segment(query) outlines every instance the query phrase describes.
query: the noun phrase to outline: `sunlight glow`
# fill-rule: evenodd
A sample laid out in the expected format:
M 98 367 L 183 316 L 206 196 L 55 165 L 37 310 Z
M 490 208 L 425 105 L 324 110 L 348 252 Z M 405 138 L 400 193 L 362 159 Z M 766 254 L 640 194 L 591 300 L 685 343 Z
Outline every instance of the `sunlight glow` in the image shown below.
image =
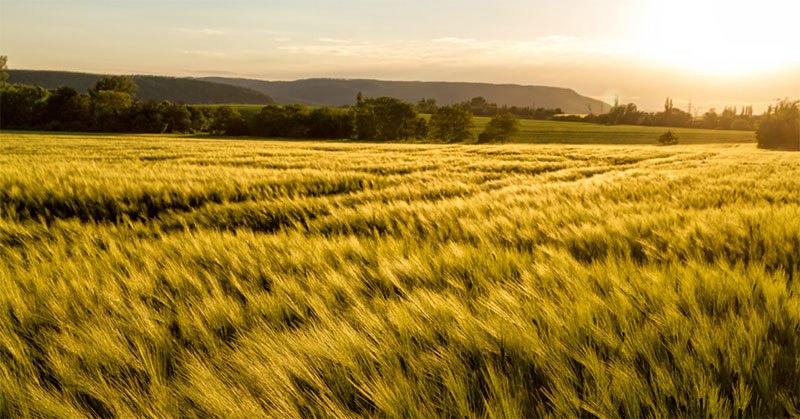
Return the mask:
M 660 64 L 689 71 L 723 77 L 764 74 L 770 72 L 784 70 L 790 66 L 800 63 L 800 49 L 797 44 L 800 37 L 800 3 L 796 0 L 764 0 L 757 2 L 741 0 L 722 1 L 699 0 L 674 0 L 669 2 L 653 1 L 648 7 L 640 31 L 639 47 L 642 55 Z

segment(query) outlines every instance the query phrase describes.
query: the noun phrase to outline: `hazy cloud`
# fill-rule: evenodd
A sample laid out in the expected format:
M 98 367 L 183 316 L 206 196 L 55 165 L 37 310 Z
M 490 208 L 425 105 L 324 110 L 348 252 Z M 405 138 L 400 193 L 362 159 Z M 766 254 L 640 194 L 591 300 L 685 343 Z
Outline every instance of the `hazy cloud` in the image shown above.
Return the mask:
M 618 42 L 592 41 L 576 37 L 562 36 L 548 36 L 525 41 L 480 40 L 471 38 L 451 37 L 436 38 L 426 41 L 384 42 L 355 42 L 341 39 L 321 38 L 309 43 L 279 46 L 278 50 L 288 53 L 315 56 L 336 56 L 356 57 L 366 60 L 384 60 L 399 61 L 408 60 L 418 63 L 457 62 L 468 63 L 477 61 L 484 62 L 489 59 L 531 62 L 554 61 L 572 59 L 577 56 L 596 55 L 619 56 L 631 50 Z
M 212 58 L 216 58 L 227 57 L 229 54 L 225 52 L 218 51 L 198 50 L 187 50 L 182 52 L 183 54 L 193 56 Z
M 345 39 L 329 38 L 317 38 L 316 41 L 326 43 L 327 43 L 347 44 L 352 43 L 352 42 L 353 41 Z
M 219 29 L 207 28 L 179 28 L 178 31 L 183 33 L 195 35 L 214 36 L 219 35 L 223 35 L 229 32 L 224 30 Z

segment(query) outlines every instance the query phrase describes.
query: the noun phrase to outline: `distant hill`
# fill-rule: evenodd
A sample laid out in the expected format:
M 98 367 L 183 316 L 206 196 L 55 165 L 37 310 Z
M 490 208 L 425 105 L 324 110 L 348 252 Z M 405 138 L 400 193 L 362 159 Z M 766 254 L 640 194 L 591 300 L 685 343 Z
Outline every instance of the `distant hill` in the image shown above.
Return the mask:
M 260 92 L 244 87 L 228 84 L 217 83 L 210 81 L 188 78 L 134 75 L 133 78 L 139 87 L 136 97 L 141 100 L 169 101 L 188 104 L 217 104 L 221 103 L 240 104 L 268 104 L 275 103 L 272 98 Z M 69 86 L 81 92 L 85 92 L 104 75 L 58 71 L 18 70 L 8 70 L 10 83 L 20 83 L 39 86 L 49 89 L 53 89 L 63 86 Z
M 528 107 L 560 108 L 566 113 L 589 113 L 589 106 L 593 112 L 599 112 L 603 109 L 608 110 L 611 106 L 600 101 L 581 95 L 570 89 L 541 86 L 528 86 L 508 84 L 467 83 L 455 82 L 410 82 L 396 81 L 328 79 L 309 79 L 294 81 L 269 81 L 246 79 L 215 77 L 205 77 L 204 80 L 250 88 L 270 96 L 279 103 L 327 106 L 353 105 L 359 91 L 366 97 L 374 97 L 387 96 L 399 98 L 414 103 L 423 98 L 434 98 L 440 104 L 451 104 L 466 101 L 474 97 L 481 96 L 492 102 L 502 105 Z
M 414 103 L 423 98 L 434 98 L 440 104 L 450 104 L 462 102 L 480 96 L 500 105 L 529 107 L 560 108 L 566 113 L 580 114 L 610 109 L 610 105 L 589 97 L 583 96 L 570 89 L 553 87 L 479 83 L 386 81 L 359 79 L 309 79 L 293 81 L 270 81 L 220 77 L 186 78 L 134 75 L 133 77 L 139 88 L 136 97 L 141 100 L 170 101 L 189 104 L 266 104 L 275 103 L 326 106 L 354 105 L 358 91 L 365 97 L 391 96 Z M 9 70 L 9 82 L 36 85 L 51 89 L 66 85 L 84 93 L 104 75 L 61 71 Z

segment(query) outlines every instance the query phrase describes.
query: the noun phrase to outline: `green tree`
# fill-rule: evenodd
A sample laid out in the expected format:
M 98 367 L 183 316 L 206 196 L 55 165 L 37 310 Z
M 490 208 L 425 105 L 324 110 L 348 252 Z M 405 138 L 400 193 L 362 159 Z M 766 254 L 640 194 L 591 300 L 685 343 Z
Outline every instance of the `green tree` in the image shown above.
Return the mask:
M 483 143 L 492 141 L 505 142 L 509 140 L 515 134 L 519 131 L 519 121 L 515 116 L 509 113 L 504 113 L 493 117 L 479 136 L 479 142 Z
M 98 131 L 119 132 L 127 131 L 128 128 L 125 120 L 133 106 L 134 102 L 129 93 L 109 90 L 101 90 L 95 92 L 91 98 L 91 111 L 93 119 L 93 128 Z
M 712 108 L 704 114 L 702 120 L 702 127 L 710 129 L 716 129 L 719 125 L 719 116 L 714 108 Z
M 363 141 L 373 141 L 377 139 L 377 118 L 374 107 L 367 105 L 359 92 L 357 104 L 353 111 L 354 129 L 355 139 Z
M 95 95 L 102 91 L 111 91 L 125 93 L 133 97 L 138 90 L 138 87 L 133 79 L 127 76 L 106 76 L 95 83 L 89 90 L 90 95 Z
M 356 139 L 366 141 L 388 141 L 407 140 L 415 135 L 417 126 L 417 116 L 412 105 L 399 99 L 387 97 L 361 99 L 354 110 L 355 130 Z
M 417 103 L 415 108 L 416 112 L 420 113 L 429 114 L 433 114 L 438 107 L 436 99 L 429 99 L 423 98 Z
M 492 116 L 496 114 L 498 110 L 497 104 L 489 102 L 482 96 L 478 96 L 473 98 L 470 100 L 461 104 L 461 107 L 465 109 L 472 114 L 476 116 Z
M 306 131 L 306 135 L 311 138 L 329 138 L 334 139 L 351 138 L 353 129 L 352 119 L 347 111 L 339 109 L 323 108 L 316 108 L 306 115 L 304 119 L 307 127 Z
M 148 133 L 161 133 L 166 132 L 167 124 L 164 120 L 161 103 L 153 101 L 146 101 L 142 102 L 136 102 L 132 107 L 130 111 L 130 119 L 129 128 L 131 132 Z M 111 93 L 110 91 L 103 91 L 102 94 Z M 113 92 L 118 94 L 121 92 Z
M 78 131 L 88 129 L 92 122 L 89 99 L 86 95 L 81 95 L 73 88 L 64 86 L 52 91 L 46 101 L 42 118 L 44 124 L 43 128 L 50 130 L 63 130 Z
M 0 125 L 4 128 L 17 128 L 28 129 L 37 126 L 42 119 L 43 112 L 49 92 L 41 87 L 18 84 L 9 84 L 3 83 L 0 87 Z
M 130 115 L 129 112 L 135 103 L 133 97 L 137 89 L 135 82 L 128 76 L 106 76 L 94 84 L 89 90 L 93 120 L 93 130 L 117 132 L 129 130 L 125 116 L 137 119 L 138 129 L 142 130 L 141 124 L 143 124 L 147 116 Z M 152 124 L 146 132 L 152 132 Z
M 468 140 L 472 137 L 470 130 L 472 127 L 472 114 L 460 106 L 446 106 L 438 108 L 431 118 L 428 127 L 428 134 L 431 139 L 447 142 L 456 142 Z
M 165 132 L 174 133 L 184 133 L 192 131 L 192 115 L 187 106 L 182 104 L 173 103 L 168 101 L 161 102 L 160 108 L 163 120 L 166 126 L 165 128 Z
M 151 101 L 135 102 L 130 111 L 130 130 L 134 132 L 155 133 L 175 133 L 190 132 L 192 129 L 192 114 L 185 105 L 172 103 L 168 101 L 159 102 Z
M 736 107 L 725 107 L 723 111 L 719 117 L 717 127 L 719 129 L 727 130 L 731 128 L 733 122 L 737 117 L 737 111 Z
M 782 100 L 775 105 L 770 107 L 767 112 L 763 115 L 758 127 L 756 134 L 759 148 L 791 150 L 800 150 L 800 101 L 796 101 Z
M 207 108 L 202 108 L 193 106 L 189 106 L 188 109 L 190 113 L 191 126 L 190 130 L 193 132 L 209 132 L 210 130 L 211 121 L 213 112 Z
M 415 128 L 415 138 L 420 139 L 427 138 L 429 129 L 428 123 L 426 119 L 422 117 L 418 117 Z
M 287 106 L 277 105 L 267 105 L 256 115 L 253 121 L 253 131 L 259 135 L 269 137 L 298 138 L 306 137 L 308 132 L 307 113 L 304 107 L 300 105 L 291 105 Z
M 217 108 L 213 115 L 212 121 L 210 127 L 211 135 L 228 135 L 235 136 L 247 134 L 247 126 L 245 121 L 239 112 L 231 106 L 225 105 Z
M 598 116 L 602 117 L 598 122 L 615 125 L 622 124 L 634 125 L 639 123 L 643 116 L 643 112 L 639 111 L 637 107 L 634 103 L 622 104 L 615 102 L 615 105 L 607 114 Z
M 664 145 L 674 145 L 678 144 L 678 137 L 670 130 L 665 133 L 661 135 L 658 139 L 659 144 Z

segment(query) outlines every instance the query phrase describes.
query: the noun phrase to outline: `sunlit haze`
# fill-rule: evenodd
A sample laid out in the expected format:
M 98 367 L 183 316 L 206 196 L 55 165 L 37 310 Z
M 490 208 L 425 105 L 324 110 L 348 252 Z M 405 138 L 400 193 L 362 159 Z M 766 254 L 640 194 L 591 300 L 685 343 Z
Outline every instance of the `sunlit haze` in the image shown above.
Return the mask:
M 63 70 L 106 73 L 131 73 L 185 76 L 222 76 L 285 80 L 314 77 L 369 78 L 392 80 L 468 81 L 562 86 L 610 102 L 616 97 L 646 109 L 657 109 L 667 95 L 674 98 L 676 106 L 685 107 L 691 100 L 698 109 L 735 104 L 753 104 L 760 109 L 780 96 L 800 96 L 800 3 L 792 0 L 734 1 L 685 0 L 661 1 L 530 1 L 418 0 L 260 1 L 243 0 L 217 1 L 1 0 L 0 54 L 9 56 L 9 68 Z
M 798 48 L 798 26 L 800 22 L 800 3 L 786 0 L 771 0 L 755 3 L 751 1 L 737 0 L 722 2 L 686 0 L 675 0 L 667 2 L 651 2 L 642 17 L 640 52 L 642 56 L 654 59 L 666 66 L 672 66 L 698 72 L 702 75 L 735 79 L 741 76 L 764 76 L 772 72 L 797 66 L 800 62 L 800 52 Z

